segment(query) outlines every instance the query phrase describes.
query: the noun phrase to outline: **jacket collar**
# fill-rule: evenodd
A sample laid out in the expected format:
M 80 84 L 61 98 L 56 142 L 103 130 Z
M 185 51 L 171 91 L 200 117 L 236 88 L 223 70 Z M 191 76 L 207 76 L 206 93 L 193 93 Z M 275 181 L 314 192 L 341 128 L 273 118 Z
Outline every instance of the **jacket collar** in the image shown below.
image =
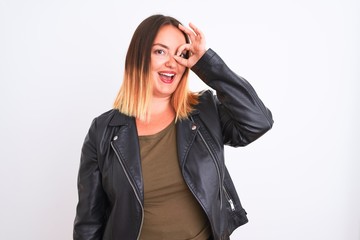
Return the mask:
M 109 126 L 114 126 L 112 127 L 124 125 L 129 125 L 130 122 L 133 121 L 133 117 L 131 117 L 121 113 L 116 109 L 112 110 L 114 111 L 113 115 L 109 123 Z
M 114 113 L 109 123 L 109 126 L 116 126 L 127 125 L 134 121 L 134 117 L 128 116 L 119 112 L 118 110 L 114 109 L 113 112 Z M 200 110 L 196 109 L 189 115 L 191 116 L 198 115 L 199 113 L 199 111 Z M 181 121 L 185 121 L 187 120 L 183 120 Z

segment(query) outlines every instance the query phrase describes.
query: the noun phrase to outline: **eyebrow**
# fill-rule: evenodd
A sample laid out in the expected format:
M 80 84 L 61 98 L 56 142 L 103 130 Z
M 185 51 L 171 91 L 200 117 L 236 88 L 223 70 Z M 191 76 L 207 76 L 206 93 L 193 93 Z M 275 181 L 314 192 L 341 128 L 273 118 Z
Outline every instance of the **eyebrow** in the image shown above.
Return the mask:
M 163 44 L 159 43 L 155 43 L 155 44 L 152 45 L 155 46 L 160 46 L 164 48 L 169 49 L 169 47 Z

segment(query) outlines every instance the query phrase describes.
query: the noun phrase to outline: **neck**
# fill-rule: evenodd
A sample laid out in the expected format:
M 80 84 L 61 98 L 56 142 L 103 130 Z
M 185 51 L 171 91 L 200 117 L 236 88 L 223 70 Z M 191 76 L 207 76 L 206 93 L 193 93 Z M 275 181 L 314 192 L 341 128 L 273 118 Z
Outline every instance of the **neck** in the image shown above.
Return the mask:
M 172 106 L 170 102 L 170 98 L 158 98 L 154 97 L 151 102 L 149 108 L 148 115 L 148 119 L 144 121 L 139 121 L 141 120 L 137 119 L 137 122 L 142 122 L 142 124 L 150 125 L 155 123 L 158 122 L 170 122 L 174 119 L 175 115 L 175 111 Z
M 147 120 L 143 121 L 139 120 L 141 119 L 136 119 L 137 128 L 139 136 L 140 135 L 147 135 L 156 133 L 163 129 L 167 126 L 174 120 L 175 116 L 175 111 L 171 105 L 170 103 L 170 99 L 160 99 L 156 98 L 154 99 L 153 99 L 150 106 L 149 117 Z
M 159 98 L 153 97 L 149 107 L 149 113 L 150 117 L 153 116 L 165 114 L 166 112 L 173 111 L 173 107 L 171 105 L 170 101 L 170 97 L 166 98 Z

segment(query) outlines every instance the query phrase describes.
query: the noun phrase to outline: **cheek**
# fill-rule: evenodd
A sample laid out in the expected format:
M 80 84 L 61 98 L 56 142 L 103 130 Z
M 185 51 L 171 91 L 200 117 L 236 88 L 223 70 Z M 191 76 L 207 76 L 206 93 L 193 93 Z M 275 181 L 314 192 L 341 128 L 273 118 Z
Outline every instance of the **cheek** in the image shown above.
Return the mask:
M 157 70 L 161 68 L 165 63 L 166 62 L 164 58 L 159 57 L 151 56 L 150 60 L 150 64 L 151 70 Z
M 152 71 L 157 71 L 162 65 L 162 63 L 158 61 L 152 61 L 150 65 Z
M 185 72 L 186 68 L 183 66 L 179 65 L 178 69 L 178 73 L 180 76 L 181 79 L 182 77 Z

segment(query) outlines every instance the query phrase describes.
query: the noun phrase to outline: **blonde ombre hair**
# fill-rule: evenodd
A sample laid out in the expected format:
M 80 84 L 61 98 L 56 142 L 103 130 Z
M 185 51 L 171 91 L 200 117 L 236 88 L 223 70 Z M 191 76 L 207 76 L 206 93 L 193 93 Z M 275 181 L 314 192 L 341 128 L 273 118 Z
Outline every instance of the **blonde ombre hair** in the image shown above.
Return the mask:
M 149 120 L 148 111 L 151 100 L 153 88 L 150 73 L 151 49 L 155 38 L 160 28 L 165 25 L 172 25 L 176 27 L 181 23 L 173 17 L 161 15 L 153 15 L 142 21 L 135 31 L 129 45 L 125 61 L 125 67 L 123 81 L 119 91 L 114 102 L 113 107 L 126 115 L 135 117 L 144 120 Z M 189 69 L 187 67 L 175 91 L 171 97 L 171 103 L 176 113 L 175 121 L 187 118 L 193 108 L 198 102 L 198 93 L 196 93 L 189 91 L 188 84 Z M 187 44 L 190 42 L 189 37 L 184 33 Z

